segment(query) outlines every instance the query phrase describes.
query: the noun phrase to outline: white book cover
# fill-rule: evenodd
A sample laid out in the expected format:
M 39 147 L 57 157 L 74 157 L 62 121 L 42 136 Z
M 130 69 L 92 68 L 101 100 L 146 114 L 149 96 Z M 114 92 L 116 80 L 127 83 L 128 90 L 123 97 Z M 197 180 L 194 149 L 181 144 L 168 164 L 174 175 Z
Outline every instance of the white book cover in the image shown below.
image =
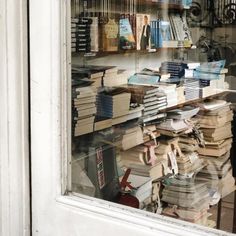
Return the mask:
M 146 50 L 150 48 L 150 37 L 151 33 L 150 20 L 150 15 L 146 14 L 136 14 L 136 46 L 137 50 Z

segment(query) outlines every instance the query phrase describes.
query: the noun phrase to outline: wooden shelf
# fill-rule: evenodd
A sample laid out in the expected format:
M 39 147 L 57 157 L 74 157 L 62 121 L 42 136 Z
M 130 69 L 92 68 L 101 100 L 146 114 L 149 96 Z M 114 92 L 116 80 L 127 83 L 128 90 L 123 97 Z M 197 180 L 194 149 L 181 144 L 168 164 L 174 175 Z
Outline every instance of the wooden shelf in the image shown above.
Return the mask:
M 160 113 L 163 113 L 176 109 L 184 107 L 184 106 L 196 104 L 200 102 L 202 102 L 208 99 L 217 98 L 215 97 L 223 96 L 229 93 L 228 91 L 224 91 L 217 93 L 213 95 L 202 98 L 195 99 L 193 100 L 189 100 L 183 103 L 178 104 L 174 106 L 169 107 L 165 109 L 160 110 L 159 114 Z M 113 127 L 116 126 L 120 125 L 127 122 L 127 121 L 123 122 L 122 122 L 115 125 L 113 125 Z M 92 132 L 91 132 L 85 135 L 93 134 L 98 132 L 100 131 L 94 131 Z M 74 138 L 79 138 L 83 136 L 83 135 L 79 136 L 75 136 Z
M 187 49 L 191 49 L 191 47 L 167 47 L 169 48 L 165 47 L 167 48 L 157 48 L 156 51 L 140 50 L 122 50 L 110 52 L 93 52 L 89 53 L 79 52 L 72 52 L 72 57 L 82 56 L 87 58 L 91 58 L 102 57 L 113 55 L 122 55 L 120 54 L 126 55 L 133 54 L 144 55 L 158 53 L 164 51 L 172 50 Z
M 205 101 L 203 100 L 211 99 L 221 96 L 225 95 L 229 92 L 227 91 L 224 91 L 217 93 L 213 95 L 202 98 L 195 99 L 186 101 L 186 102 L 178 104 L 174 106 L 172 106 L 162 110 L 159 111 L 162 113 L 167 112 L 171 110 L 181 108 L 188 105 L 195 104 L 199 103 Z

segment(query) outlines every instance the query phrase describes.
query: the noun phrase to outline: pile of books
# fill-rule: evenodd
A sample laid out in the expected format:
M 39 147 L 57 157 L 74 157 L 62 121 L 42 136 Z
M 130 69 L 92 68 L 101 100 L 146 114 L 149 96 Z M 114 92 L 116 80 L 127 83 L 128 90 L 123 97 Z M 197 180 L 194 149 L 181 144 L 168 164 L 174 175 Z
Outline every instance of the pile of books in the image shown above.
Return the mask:
M 126 121 L 126 117 L 129 112 L 131 94 L 125 91 L 124 89 L 120 88 L 113 88 L 105 90 L 97 95 L 97 114 L 98 116 L 111 118 L 113 119 L 122 118 L 124 117 Z M 121 123 L 125 121 L 120 122 Z
M 136 146 L 144 143 L 143 134 L 141 127 L 140 127 L 136 125 L 131 125 L 131 127 L 128 123 L 128 125 L 125 124 L 121 127 L 119 127 L 123 130 L 123 134 L 121 142 L 121 149 L 124 150 L 128 150 Z
M 184 180 L 176 178 L 170 178 L 164 182 L 164 189 L 162 193 L 162 201 L 167 203 L 168 205 L 165 209 L 164 207 L 162 214 L 168 216 L 186 221 L 203 225 L 207 225 L 209 216 L 208 211 L 209 209 L 210 199 L 207 187 L 204 183 L 199 183 L 195 182 L 190 179 L 184 179 Z
M 143 112 L 143 116 L 145 117 L 149 116 L 153 116 L 159 113 L 161 109 L 165 109 L 167 105 L 166 96 L 164 93 L 160 92 L 158 88 L 149 86 L 133 85 L 126 85 L 128 86 L 124 86 L 124 87 L 126 91 L 131 93 L 131 102 L 134 103 L 142 104 L 144 107 Z
M 162 62 L 160 69 L 161 72 L 164 73 L 170 73 L 171 77 L 169 78 L 179 78 L 184 77 L 185 73 L 185 69 L 188 68 L 186 63 L 181 62 L 169 61 L 165 61 L 167 62 Z
M 199 158 L 197 153 L 190 150 L 188 152 L 181 149 L 181 145 L 179 143 L 179 138 L 171 138 L 173 139 L 159 141 L 159 145 L 155 150 L 157 157 L 166 160 L 165 167 L 165 174 L 178 174 L 183 176 L 183 178 L 188 176 L 192 176 L 195 173 L 202 169 L 205 165 L 204 161 L 200 159 Z
M 172 84 L 161 82 L 157 85 L 159 91 L 165 94 L 166 96 L 167 104 L 166 108 L 174 106 L 178 104 L 178 96 L 176 88 L 176 84 Z
M 213 101 L 206 103 L 202 105 L 203 110 L 199 113 L 198 117 L 198 121 L 201 127 L 201 130 L 204 136 L 205 143 L 205 147 L 199 148 L 198 153 L 202 159 L 206 160 L 208 165 L 202 170 L 200 172 L 197 177 L 198 179 L 206 181 L 208 185 L 212 192 L 219 192 L 222 198 L 227 195 L 227 194 L 235 189 L 234 184 L 234 180 L 231 173 L 230 150 L 231 150 L 232 142 L 231 122 L 233 119 L 233 113 L 230 108 L 230 104 L 224 101 L 218 100 L 213 100 Z M 222 183 L 227 181 L 227 184 L 223 185 Z
M 88 65 L 86 66 L 82 66 L 74 64 L 72 66 L 72 77 L 79 78 L 84 80 L 86 79 L 93 83 L 93 86 L 97 88 L 100 88 L 102 85 L 102 80 L 104 73 L 104 67 L 92 66 Z
M 186 101 L 198 99 L 201 97 L 200 94 L 200 84 L 199 80 L 191 79 L 187 79 L 184 81 L 185 93 L 185 97 Z
M 220 92 L 220 91 L 224 91 L 227 87 L 228 86 L 226 82 L 225 81 L 225 76 L 228 71 L 228 69 L 224 68 L 225 62 L 225 60 L 221 60 L 223 61 L 219 61 L 199 64 L 199 66 L 186 69 L 185 70 L 185 78 L 193 78 L 197 80 L 199 80 L 200 96 L 202 98 L 213 95 Z
M 184 120 L 173 119 L 169 118 L 162 122 L 161 124 L 157 125 L 157 130 L 163 135 L 165 135 L 171 137 L 176 137 L 180 136 L 180 135 L 185 133 L 186 131 L 190 129 L 190 125 Z
M 91 85 L 82 85 L 81 87 L 81 82 L 79 82 L 79 84 L 75 82 L 72 91 L 73 91 L 72 122 L 73 132 L 75 137 L 90 133 L 94 131 L 94 122 L 96 111 L 96 89 Z
M 83 17 L 78 18 L 72 18 L 71 21 L 71 26 L 72 42 L 71 49 L 72 47 L 72 52 L 85 52 L 83 53 L 92 52 L 97 52 L 99 47 L 98 40 L 98 18 L 96 17 Z
M 155 149 L 156 145 L 153 141 L 151 141 L 135 147 L 131 149 L 124 151 L 120 153 L 121 159 L 121 167 L 126 169 L 127 168 L 131 169 L 131 173 L 140 176 L 150 177 L 153 180 L 157 179 L 162 177 L 164 173 L 163 171 L 162 160 L 156 158 L 155 153 L 153 150 Z

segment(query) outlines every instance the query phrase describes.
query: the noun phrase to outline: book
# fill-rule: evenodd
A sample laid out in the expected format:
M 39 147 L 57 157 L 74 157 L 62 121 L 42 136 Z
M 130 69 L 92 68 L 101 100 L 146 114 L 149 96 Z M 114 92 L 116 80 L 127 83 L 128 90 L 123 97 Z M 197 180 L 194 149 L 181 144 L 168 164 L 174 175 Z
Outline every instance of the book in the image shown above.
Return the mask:
M 160 76 L 159 75 L 157 76 L 141 74 L 142 73 L 137 73 L 133 75 L 134 76 L 129 77 L 128 82 L 128 84 L 141 85 L 147 86 L 148 85 L 157 85 L 160 80 Z
M 144 142 L 143 138 L 143 134 L 141 129 L 140 127 L 136 127 L 132 132 L 124 134 L 121 142 L 122 146 L 122 150 L 127 150 L 131 148 L 139 145 L 143 143 Z M 127 129 L 126 133 L 128 131 Z
M 167 111 L 167 116 L 168 118 L 181 120 L 185 119 L 189 119 L 194 116 L 198 113 L 200 109 L 197 107 L 186 106 L 181 109 L 175 109 L 168 112 Z
M 139 50 L 145 50 L 149 49 L 151 45 L 151 32 L 150 19 L 150 15 L 148 14 L 136 14 L 136 49 Z
M 93 131 L 93 123 L 88 123 L 90 124 L 86 124 L 79 126 L 77 126 L 74 131 L 74 135 L 76 136 L 80 136 L 85 134 L 92 133 Z
M 168 43 L 172 41 L 172 37 L 171 28 L 170 22 L 161 20 L 159 23 L 160 30 L 159 31 L 160 36 L 159 37 L 159 47 L 169 47 Z M 176 45 L 177 47 L 177 44 Z
M 135 49 L 135 42 L 134 35 L 132 31 L 131 25 L 130 24 L 129 19 L 125 18 L 124 19 L 120 19 L 119 24 L 120 27 L 119 44 L 120 49 L 124 49 L 127 50 L 131 49 Z
M 101 130 L 108 128 L 112 126 L 112 119 L 109 119 L 105 117 L 96 117 L 94 124 L 94 131 L 98 131 Z
M 160 21 L 158 19 L 156 20 L 154 20 L 150 22 L 151 28 L 151 48 L 159 48 L 160 46 L 161 41 L 160 36 L 160 25 L 159 27 Z
M 159 179 L 159 178 L 163 177 L 163 167 L 161 163 L 160 162 L 155 165 L 156 166 L 146 165 L 140 165 L 134 164 L 131 162 L 128 162 L 124 163 L 124 165 L 125 168 L 130 168 L 131 170 L 131 174 L 136 175 L 147 177 L 149 177 L 153 180 Z
M 232 139 L 228 139 L 226 140 L 222 143 L 220 147 L 216 148 L 214 148 L 207 146 L 204 148 L 199 148 L 198 153 L 203 156 L 203 155 L 206 156 L 219 157 L 225 154 L 231 149 Z
M 98 52 L 99 50 L 99 36 L 98 21 L 98 17 L 89 17 L 87 18 L 92 20 L 92 24 L 90 26 L 90 37 L 91 39 L 90 44 L 91 48 L 91 52 Z
M 101 37 L 102 37 L 101 43 L 102 41 L 101 49 L 102 47 L 102 51 L 118 51 L 119 39 L 119 27 L 117 23 L 114 19 L 109 18 L 107 23 L 103 24 L 101 28 L 102 28 L 102 33 Z
M 143 202 L 143 201 L 151 196 L 152 192 L 152 179 L 148 177 L 145 177 L 137 175 L 133 175 L 131 174 L 128 179 L 127 181 L 131 183 L 131 186 L 135 188 L 133 195 L 138 198 L 139 202 Z
M 200 66 L 196 68 L 196 72 L 204 73 L 209 74 L 216 74 L 227 73 L 227 70 L 223 70 L 226 62 L 225 60 L 218 60 L 220 61 L 209 62 L 201 63 L 201 65 Z

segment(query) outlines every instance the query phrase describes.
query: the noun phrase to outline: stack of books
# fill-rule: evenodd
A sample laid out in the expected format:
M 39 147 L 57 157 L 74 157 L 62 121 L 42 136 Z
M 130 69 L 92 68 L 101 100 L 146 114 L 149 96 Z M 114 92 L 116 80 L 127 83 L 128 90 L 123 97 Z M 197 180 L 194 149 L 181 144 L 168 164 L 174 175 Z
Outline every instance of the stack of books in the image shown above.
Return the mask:
M 195 136 L 190 133 L 191 134 L 182 134 L 179 138 L 179 145 L 182 151 L 185 152 L 197 152 L 199 147 L 199 142 Z
M 147 142 L 153 140 L 155 138 L 160 137 L 160 133 L 159 133 L 156 128 L 156 124 L 154 121 L 154 124 L 148 124 L 142 127 L 143 135 L 144 142 Z
M 198 80 L 192 79 L 187 79 L 184 81 L 185 93 L 185 97 L 186 101 L 198 99 L 201 97 L 200 94 L 200 82 Z
M 145 143 L 144 142 L 142 129 L 138 126 L 134 126 L 128 127 L 127 126 L 125 123 L 122 128 L 124 132 L 123 133 L 122 139 L 121 142 L 121 149 L 124 150 L 129 150 L 129 149 L 141 144 Z
M 178 96 L 176 88 L 176 84 L 162 83 L 161 81 L 158 85 L 158 90 L 166 95 L 167 103 L 167 108 L 174 106 L 178 104 Z
M 72 25 L 71 32 L 74 37 L 75 34 L 75 42 L 73 39 L 72 43 L 73 43 L 72 47 L 72 51 L 75 52 L 85 52 L 83 53 L 90 52 L 91 50 L 91 26 L 93 22 L 93 20 L 89 18 L 72 18 Z
M 72 54 L 74 52 L 76 52 L 77 44 L 77 24 L 79 23 L 79 19 L 77 18 L 71 18 L 71 50 Z
M 92 82 L 94 87 L 99 88 L 102 86 L 102 80 L 104 73 L 104 67 L 92 66 L 88 65 L 86 66 L 82 66 L 73 64 L 72 66 L 72 70 L 73 74 L 72 73 L 72 78 L 74 77 L 79 78 L 84 80 L 87 79 Z
M 157 130 L 163 135 L 165 135 L 171 137 L 176 137 L 180 136 L 180 135 L 185 133 L 186 131 L 190 129 L 190 125 L 186 122 L 184 120 L 170 119 L 166 119 L 166 120 L 162 122 L 163 123 L 157 125 Z
M 182 220 L 207 226 L 209 216 L 208 211 L 209 209 L 210 199 L 207 187 L 204 183 L 200 183 L 194 182 L 190 179 L 186 180 L 186 179 L 183 180 L 175 178 L 172 178 L 165 181 L 164 185 L 164 189 L 162 193 L 162 201 L 168 203 L 168 206 L 163 210 L 162 214 L 168 216 L 175 218 L 178 218 Z
M 200 81 L 201 89 L 201 93 L 202 91 L 201 97 L 204 97 L 212 95 L 221 91 L 223 91 L 227 88 L 227 84 L 225 81 L 225 76 L 228 71 L 228 69 L 224 68 L 225 63 L 224 59 L 223 61 L 219 61 L 207 63 L 204 63 L 194 71 L 194 78 L 199 79 Z
M 102 92 L 97 95 L 97 115 L 99 116 L 111 118 L 113 119 L 122 117 L 126 118 L 127 114 L 129 113 L 130 103 L 131 94 L 125 91 L 124 89 L 120 88 L 115 88 L 113 89 L 108 89 Z
M 96 89 L 92 86 L 84 86 L 76 85 L 74 86 L 73 87 L 73 103 L 72 120 L 73 132 L 75 137 L 90 133 L 94 131 L 94 122 L 96 111 Z
M 155 149 L 155 143 L 151 141 L 142 145 L 137 146 L 131 149 L 124 151 L 120 153 L 121 159 L 121 167 L 125 169 L 127 168 L 131 169 L 131 173 L 140 176 L 150 177 L 153 180 L 163 177 L 164 171 L 163 173 L 163 169 L 162 160 L 158 159 L 156 159 L 155 153 L 150 152 L 151 148 Z
M 202 170 L 200 172 L 197 177 L 198 179 L 203 180 L 207 182 L 209 187 L 212 191 L 218 191 L 221 195 L 223 197 L 231 191 L 234 190 L 234 181 L 231 173 L 230 152 L 232 144 L 232 139 L 231 122 L 233 119 L 233 113 L 230 108 L 230 104 L 224 101 L 216 100 L 211 101 L 211 102 L 203 104 L 203 107 L 207 108 L 207 110 L 201 111 L 198 116 L 198 122 L 201 128 L 201 130 L 204 136 L 205 143 L 205 147 L 199 148 L 198 152 L 201 158 L 207 161 L 208 165 Z M 229 181 L 223 189 L 221 182 L 223 182 L 225 178 Z
M 167 62 L 162 62 L 160 69 L 161 72 L 164 73 L 170 73 L 171 75 L 170 79 L 171 78 L 179 78 L 184 77 L 185 73 L 185 69 L 188 68 L 186 63 L 174 61 L 165 61 Z
M 179 156 L 183 156 L 182 155 L 181 151 L 178 145 L 178 138 L 163 138 L 163 136 L 160 136 L 162 137 L 158 140 L 159 142 L 158 147 L 155 148 L 155 154 L 157 158 L 157 160 L 161 160 L 163 167 L 163 169 L 164 175 L 172 174 L 170 175 L 177 174 L 178 174 L 177 155 Z
M 178 173 L 182 175 L 190 174 L 198 171 L 204 167 L 204 161 L 200 160 L 196 152 L 199 148 L 199 144 L 194 136 L 192 127 L 193 123 L 190 122 L 191 118 L 197 114 L 200 108 L 190 107 L 192 106 L 187 106 L 181 109 L 177 109 L 167 112 L 167 117 L 166 121 L 157 126 L 157 130 L 163 135 L 170 137 L 178 137 L 178 143 L 173 144 L 169 141 L 166 145 L 162 144 L 161 148 L 165 147 L 165 155 L 171 152 L 171 144 L 174 149 L 174 153 L 176 157 L 178 168 Z M 185 121 L 188 120 L 188 122 Z M 173 140 L 175 139 L 170 139 Z
M 167 117 L 171 119 L 182 120 L 186 120 L 190 119 L 196 115 L 198 114 L 199 110 L 199 108 L 197 107 L 189 106 L 185 106 L 185 107 L 178 109 L 174 109 L 168 112 L 167 113 Z
M 145 117 L 149 116 L 153 116 L 159 113 L 161 109 L 165 109 L 167 105 L 166 96 L 164 93 L 160 92 L 158 88 L 149 86 L 133 85 L 126 85 L 128 86 L 124 86 L 124 87 L 126 91 L 131 93 L 131 102 L 134 103 L 142 104 L 144 107 L 143 112 L 143 116 Z

